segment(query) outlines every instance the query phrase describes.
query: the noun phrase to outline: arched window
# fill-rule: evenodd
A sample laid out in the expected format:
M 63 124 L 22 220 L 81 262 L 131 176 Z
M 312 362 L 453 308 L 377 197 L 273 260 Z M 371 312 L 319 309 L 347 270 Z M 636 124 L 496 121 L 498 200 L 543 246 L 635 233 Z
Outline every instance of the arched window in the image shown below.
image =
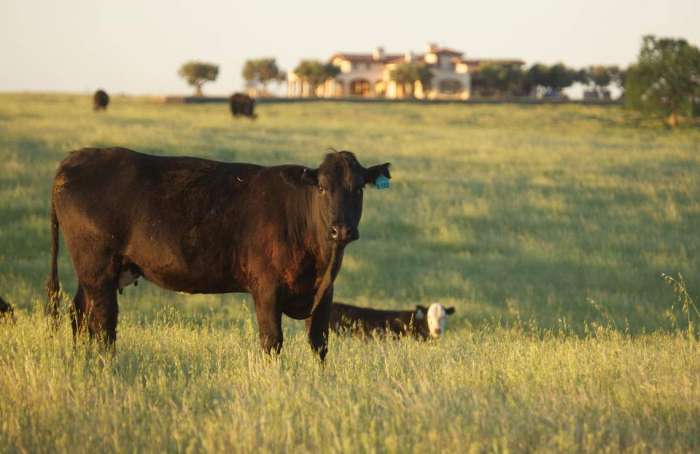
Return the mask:
M 354 96 L 368 96 L 370 92 L 370 84 L 368 80 L 364 79 L 355 79 L 350 84 L 350 94 Z

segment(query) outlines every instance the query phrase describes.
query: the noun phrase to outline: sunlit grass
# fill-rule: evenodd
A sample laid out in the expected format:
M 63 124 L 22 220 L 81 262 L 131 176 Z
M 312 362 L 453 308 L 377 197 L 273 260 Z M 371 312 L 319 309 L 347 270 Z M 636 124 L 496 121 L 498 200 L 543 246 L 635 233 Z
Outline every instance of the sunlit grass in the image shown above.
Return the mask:
M 0 325 L 0 452 L 111 451 L 295 451 L 364 452 L 534 450 L 581 451 L 697 451 L 700 447 L 700 351 L 687 326 L 699 321 L 688 317 L 660 273 L 685 275 L 688 295 L 696 295 L 700 277 L 700 130 L 637 129 L 618 108 L 567 106 L 487 106 L 324 103 L 260 105 L 258 121 L 232 120 L 225 105 L 164 105 L 137 98 L 114 96 L 107 114 L 93 114 L 88 96 L 0 94 L 0 294 L 19 308 L 17 326 Z M 334 292 L 339 300 L 378 307 L 402 307 L 439 302 L 457 308 L 444 339 L 429 343 L 354 340 L 332 337 L 327 365 L 320 367 L 305 342 L 302 323 L 285 320 L 285 346 L 279 359 L 260 355 L 250 297 L 242 295 L 180 295 L 143 283 L 121 296 L 118 353 L 110 360 L 85 345 L 73 348 L 67 324 L 51 337 L 40 314 L 49 262 L 48 200 L 51 180 L 58 162 L 73 148 L 115 145 L 153 153 L 272 164 L 293 162 L 316 166 L 328 147 L 353 150 L 364 165 L 392 162 L 392 189 L 366 192 L 360 240 L 350 246 Z M 68 294 L 76 286 L 64 247 L 60 262 L 61 281 Z
M 601 329 L 584 338 L 546 333 L 535 335 L 516 329 L 454 327 L 439 343 L 382 340 L 368 341 L 333 337 L 333 352 L 324 368 L 311 356 L 299 331 L 289 332 L 285 352 L 275 360 L 259 353 L 252 323 L 236 327 L 194 326 L 171 315 L 141 325 L 127 318 L 120 333 L 119 352 L 112 361 L 83 346 L 72 349 L 68 329 L 51 338 L 40 328 L 44 322 L 39 315 L 23 319 L 10 331 L 0 332 L 0 415 L 0 450 L 93 452 L 185 450 L 234 451 L 398 451 L 533 450 L 582 451 L 621 450 L 691 451 L 700 447 L 700 365 L 698 344 L 681 335 L 650 335 L 634 337 Z

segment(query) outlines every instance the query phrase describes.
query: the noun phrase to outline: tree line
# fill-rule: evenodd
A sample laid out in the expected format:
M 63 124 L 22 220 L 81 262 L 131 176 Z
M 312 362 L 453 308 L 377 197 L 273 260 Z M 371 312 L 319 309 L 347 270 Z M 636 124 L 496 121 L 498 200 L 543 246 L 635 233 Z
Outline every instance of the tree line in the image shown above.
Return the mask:
M 526 68 L 522 65 L 517 63 L 486 63 L 474 76 L 472 80 L 472 91 L 475 95 L 485 97 L 515 97 L 520 96 L 559 97 L 564 89 L 578 82 L 585 85 L 587 95 L 597 98 L 610 98 L 609 86 L 615 84 L 622 87 L 624 78 L 624 71 L 615 66 L 596 65 L 580 69 L 576 69 L 568 67 L 562 63 L 551 65 L 536 63 Z
M 640 51 L 636 62 L 626 68 L 610 65 L 595 65 L 579 69 L 568 67 L 562 63 L 551 65 L 536 63 L 526 67 L 522 63 L 502 62 L 486 63 L 472 73 L 472 96 L 503 98 L 528 96 L 549 97 L 561 96 L 561 91 L 577 82 L 584 84 L 586 97 L 605 99 L 610 97 L 610 87 L 614 85 L 622 90 L 626 106 L 647 115 L 660 117 L 671 127 L 676 126 L 682 117 L 700 116 L 700 49 L 683 39 L 659 38 L 650 35 L 643 37 Z M 263 95 L 269 94 L 267 88 L 271 82 L 282 83 L 285 79 L 285 72 L 279 68 L 274 57 L 246 60 L 242 73 L 246 86 Z M 397 65 L 390 75 L 411 97 L 419 81 L 425 91 L 431 88 L 433 76 L 429 66 L 420 62 L 407 62 Z M 317 60 L 302 60 L 294 70 L 295 75 L 308 84 L 313 95 L 318 87 L 340 73 L 340 67 Z M 203 83 L 216 80 L 220 68 L 216 64 L 192 61 L 183 65 L 179 70 L 179 75 L 195 88 L 195 95 L 201 96 Z

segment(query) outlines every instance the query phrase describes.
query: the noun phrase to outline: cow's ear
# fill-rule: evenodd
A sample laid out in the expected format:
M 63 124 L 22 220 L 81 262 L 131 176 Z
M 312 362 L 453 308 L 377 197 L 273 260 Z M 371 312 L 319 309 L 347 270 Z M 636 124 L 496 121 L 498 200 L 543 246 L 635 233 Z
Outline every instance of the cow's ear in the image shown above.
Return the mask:
M 318 170 L 316 169 L 305 168 L 302 170 L 301 179 L 302 183 L 309 185 L 316 186 L 318 185 Z
M 391 179 L 391 176 L 389 170 L 390 163 L 386 163 L 377 165 L 370 167 L 366 169 L 365 178 L 365 184 L 376 184 L 377 179 L 383 176 L 387 179 Z
M 446 308 L 446 314 L 451 315 L 455 312 L 455 308 L 453 307 L 448 307 L 450 308 Z
M 419 305 L 416 305 L 415 316 L 417 320 L 422 320 L 427 312 L 427 308 L 423 306 Z

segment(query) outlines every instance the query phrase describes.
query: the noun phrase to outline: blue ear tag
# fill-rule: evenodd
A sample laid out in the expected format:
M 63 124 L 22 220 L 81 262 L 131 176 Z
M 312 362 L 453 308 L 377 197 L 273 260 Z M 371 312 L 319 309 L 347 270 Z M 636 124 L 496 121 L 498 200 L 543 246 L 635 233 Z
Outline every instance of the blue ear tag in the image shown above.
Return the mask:
M 390 184 L 390 180 L 385 176 L 384 175 L 380 175 L 375 181 L 375 185 L 377 189 L 385 189 L 389 188 Z

